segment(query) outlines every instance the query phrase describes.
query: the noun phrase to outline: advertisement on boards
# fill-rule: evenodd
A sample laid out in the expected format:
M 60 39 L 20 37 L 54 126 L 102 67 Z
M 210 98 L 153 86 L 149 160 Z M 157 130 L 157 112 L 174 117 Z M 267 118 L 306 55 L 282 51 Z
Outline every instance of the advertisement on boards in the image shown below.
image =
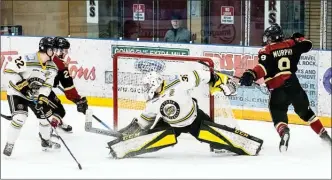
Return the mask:
M 324 57 L 325 58 L 320 58 L 318 62 L 319 62 L 318 81 L 318 111 L 320 116 L 327 116 L 331 117 L 331 103 L 332 95 L 331 97 L 332 91 L 332 69 L 331 64 L 332 60 L 331 55 L 331 51 L 319 51 L 320 57 Z
M 138 53 L 149 54 L 171 55 L 189 55 L 189 49 L 177 48 L 158 47 L 148 46 L 144 46 L 126 45 L 112 45 L 111 50 L 112 48 L 112 54 L 114 54 L 118 52 Z

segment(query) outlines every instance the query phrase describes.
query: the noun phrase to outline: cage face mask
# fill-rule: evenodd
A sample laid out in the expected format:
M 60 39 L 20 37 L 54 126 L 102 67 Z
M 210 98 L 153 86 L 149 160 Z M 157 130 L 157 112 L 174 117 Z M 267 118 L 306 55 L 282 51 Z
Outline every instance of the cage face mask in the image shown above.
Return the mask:
M 146 96 L 147 100 L 148 100 L 152 99 L 155 95 L 156 91 L 162 84 L 163 80 L 160 75 L 153 71 L 148 73 L 147 74 L 143 80 L 143 84 L 144 92 L 147 92 Z

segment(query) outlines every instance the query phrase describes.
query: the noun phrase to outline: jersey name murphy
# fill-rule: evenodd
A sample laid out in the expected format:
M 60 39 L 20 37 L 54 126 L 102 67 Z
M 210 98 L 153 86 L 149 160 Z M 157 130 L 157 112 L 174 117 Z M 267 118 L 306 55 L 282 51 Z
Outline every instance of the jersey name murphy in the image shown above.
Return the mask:
M 293 53 L 292 49 L 284 49 L 280 50 L 277 50 L 273 52 L 273 54 L 274 58 L 286 56 L 290 56 L 294 54 Z

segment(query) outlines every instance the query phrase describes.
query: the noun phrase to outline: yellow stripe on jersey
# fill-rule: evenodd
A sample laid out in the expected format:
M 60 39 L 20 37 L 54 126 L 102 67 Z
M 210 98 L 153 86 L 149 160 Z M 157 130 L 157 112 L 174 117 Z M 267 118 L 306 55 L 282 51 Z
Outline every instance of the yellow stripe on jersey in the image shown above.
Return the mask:
M 141 113 L 140 117 L 145 120 L 147 121 L 151 121 L 155 120 L 155 117 L 149 117 L 145 116 L 142 114 Z
M 7 73 L 18 73 L 14 71 L 15 70 L 9 69 L 5 69 L 4 72 Z
M 53 69 L 57 70 L 59 69 L 55 66 L 53 65 L 49 65 L 43 66 L 45 65 L 40 65 L 40 63 L 36 62 L 28 62 L 27 61 L 26 66 L 31 66 L 42 67 L 43 70 L 48 69 Z
M 11 121 L 11 125 L 16 128 L 21 128 L 22 126 L 22 125 L 15 123 L 17 122 Z
M 179 83 L 180 83 L 180 80 L 178 79 L 165 86 L 165 90 L 166 90 Z
M 194 114 L 196 107 L 195 103 L 193 101 L 193 104 L 191 110 L 185 117 L 175 121 L 166 121 L 170 124 L 174 124 L 182 122 L 188 119 Z
M 9 85 L 15 89 L 16 91 L 20 92 L 20 90 L 24 87 L 21 88 L 12 83 L 12 81 L 9 81 Z
M 52 85 L 47 83 L 43 83 L 42 85 L 46 87 L 52 88 L 53 86 Z
M 196 87 L 198 87 L 200 83 L 200 78 L 197 72 L 197 71 L 194 70 L 193 72 L 195 76 L 195 81 Z
M 285 71 L 277 73 L 274 77 L 270 77 L 266 79 L 265 78 L 265 82 L 269 82 L 268 81 L 277 77 L 281 75 L 289 74 L 293 74 L 289 71 Z

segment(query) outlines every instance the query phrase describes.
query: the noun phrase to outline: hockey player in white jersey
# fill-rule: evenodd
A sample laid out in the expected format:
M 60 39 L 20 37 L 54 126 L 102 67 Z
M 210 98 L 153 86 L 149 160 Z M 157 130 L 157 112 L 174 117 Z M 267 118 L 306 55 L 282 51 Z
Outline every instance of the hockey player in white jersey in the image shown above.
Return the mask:
M 122 135 L 121 137 L 109 142 L 108 146 L 111 155 L 115 158 L 125 158 L 159 150 L 166 147 L 175 145 L 177 142 L 177 137 L 182 133 L 189 133 L 199 141 L 208 143 L 212 149 L 225 149 L 240 155 L 257 155 L 261 148 L 263 141 L 242 131 L 212 122 L 210 117 L 199 108 L 199 104 L 190 94 L 190 90 L 198 86 L 203 83 L 209 83 L 211 94 L 222 92 L 227 96 L 234 94 L 236 90 L 236 84 L 224 74 L 201 70 L 179 75 L 177 79 L 167 84 L 157 72 L 149 72 L 143 80 L 145 89 L 148 93 L 148 100 L 145 108 L 139 117 L 135 118 L 128 126 L 119 131 Z
M 21 129 L 28 117 L 28 107 L 34 112 L 39 121 L 39 131 L 42 138 L 41 145 L 44 151 L 50 148 L 60 148 L 60 144 L 50 141 L 51 130 L 51 126 L 44 116 L 51 119 L 56 122 L 56 118 L 51 117 L 53 113 L 52 110 L 53 103 L 49 101 L 48 97 L 51 91 L 54 79 L 57 73 L 57 67 L 51 59 L 54 53 L 53 50 L 54 43 L 53 38 L 45 37 L 39 41 L 39 51 L 35 53 L 19 56 L 14 60 L 10 62 L 4 72 L 8 81 L 7 96 L 12 116 L 12 120 L 7 131 L 7 142 L 3 152 L 4 155 L 10 156 L 12 153 L 14 145 L 20 133 Z

